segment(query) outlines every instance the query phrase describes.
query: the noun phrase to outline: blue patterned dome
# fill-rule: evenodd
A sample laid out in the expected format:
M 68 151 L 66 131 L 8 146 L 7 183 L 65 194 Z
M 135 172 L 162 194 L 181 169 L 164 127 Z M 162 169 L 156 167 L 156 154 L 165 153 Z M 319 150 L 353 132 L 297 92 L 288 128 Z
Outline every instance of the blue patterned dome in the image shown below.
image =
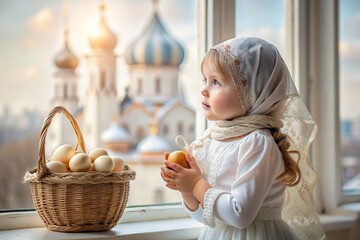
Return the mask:
M 159 66 L 164 65 L 179 66 L 183 62 L 184 58 L 184 49 L 179 42 L 169 35 L 161 21 L 156 11 L 155 11 L 152 19 L 148 26 L 146 27 L 144 32 L 129 46 L 126 52 L 125 57 L 126 62 L 130 65 L 140 64 L 153 65 Z

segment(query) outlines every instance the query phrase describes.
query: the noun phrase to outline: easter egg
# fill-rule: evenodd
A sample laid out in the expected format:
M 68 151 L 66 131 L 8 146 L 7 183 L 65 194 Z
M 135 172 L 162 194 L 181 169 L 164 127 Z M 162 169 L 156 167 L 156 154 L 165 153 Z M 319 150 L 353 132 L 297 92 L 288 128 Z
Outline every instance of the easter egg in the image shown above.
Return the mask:
M 57 161 L 51 161 L 46 163 L 46 167 L 55 172 L 64 173 L 68 172 L 67 171 L 67 168 L 65 164 L 61 162 Z
M 112 158 L 114 162 L 114 166 L 113 171 L 116 172 L 121 172 L 123 170 L 124 166 L 124 162 L 122 158 L 118 157 L 112 157 Z
M 100 157 L 101 156 L 106 155 L 106 156 L 108 155 L 107 151 L 103 148 L 97 148 L 93 149 L 91 152 L 90 150 L 89 157 L 91 158 L 91 162 L 94 162 L 96 158 Z
M 111 157 L 104 155 L 95 159 L 94 163 L 93 161 L 94 170 L 98 172 L 109 172 L 113 171 L 115 165 L 114 161 Z
M 62 145 L 57 148 L 56 149 L 54 152 L 52 158 L 51 156 L 51 161 L 58 161 L 63 163 L 67 165 L 71 158 L 75 155 L 75 151 L 73 147 L 71 145 L 65 144 L 66 145 Z
M 174 163 L 178 164 L 184 167 L 185 168 L 190 168 L 190 167 L 185 157 L 185 155 L 186 153 L 182 151 L 174 151 L 168 156 L 167 160 Z
M 70 159 L 69 163 L 69 167 L 71 171 L 76 172 L 86 172 L 90 170 L 91 166 L 91 160 L 89 156 L 84 153 L 78 153 Z

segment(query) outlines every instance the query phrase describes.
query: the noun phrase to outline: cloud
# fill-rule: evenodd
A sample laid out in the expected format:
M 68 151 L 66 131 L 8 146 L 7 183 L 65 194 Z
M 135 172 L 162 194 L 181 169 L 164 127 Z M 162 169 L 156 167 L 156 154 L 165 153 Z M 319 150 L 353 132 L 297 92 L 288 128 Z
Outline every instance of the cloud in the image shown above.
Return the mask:
M 360 61 L 360 40 L 356 41 L 340 41 L 339 46 L 340 53 L 340 57 L 345 60 L 356 61 Z
M 48 32 L 51 28 L 54 22 L 54 14 L 52 10 L 48 7 L 45 7 L 40 10 L 33 16 L 29 19 L 29 24 L 32 30 L 38 34 L 43 34 Z

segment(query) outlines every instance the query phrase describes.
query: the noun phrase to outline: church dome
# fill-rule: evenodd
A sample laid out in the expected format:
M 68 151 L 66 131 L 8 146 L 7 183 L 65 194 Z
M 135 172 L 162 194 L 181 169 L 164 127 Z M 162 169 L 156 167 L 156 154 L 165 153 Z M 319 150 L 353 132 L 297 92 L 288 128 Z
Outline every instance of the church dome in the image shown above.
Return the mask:
M 98 21 L 94 27 L 90 30 L 89 35 L 89 42 L 92 49 L 104 49 L 111 50 L 115 48 L 117 43 L 117 41 L 116 37 L 109 29 L 105 21 L 105 5 L 101 4 L 99 8 L 100 12 L 100 16 Z
M 72 53 L 69 47 L 68 38 L 68 31 L 66 28 L 64 32 L 64 37 L 65 45 L 63 49 L 55 58 L 55 63 L 58 68 L 65 69 L 74 69 L 78 66 L 79 62 L 78 58 Z
M 176 41 L 173 37 L 169 35 L 164 26 L 158 15 L 155 9 L 153 17 L 149 24 L 141 34 L 134 41 L 128 48 L 126 52 L 125 57 L 126 62 L 130 65 L 141 64 L 161 66 L 162 65 L 179 66 L 183 62 L 184 58 L 184 49 L 179 42 Z
M 130 142 L 130 136 L 127 131 L 123 128 L 117 123 L 116 122 L 112 122 L 109 127 L 106 128 L 101 135 L 101 140 L 103 143 L 106 142 Z
M 151 125 L 150 130 L 150 134 L 139 142 L 137 149 L 138 152 L 143 155 L 162 154 L 167 151 L 169 151 L 170 147 L 168 143 L 161 137 L 158 134 L 158 130 L 157 123 L 155 119 L 153 119 Z
M 141 154 L 146 154 L 163 153 L 170 150 L 170 148 L 168 144 L 164 139 L 157 135 L 149 135 L 140 141 L 137 147 L 137 151 Z

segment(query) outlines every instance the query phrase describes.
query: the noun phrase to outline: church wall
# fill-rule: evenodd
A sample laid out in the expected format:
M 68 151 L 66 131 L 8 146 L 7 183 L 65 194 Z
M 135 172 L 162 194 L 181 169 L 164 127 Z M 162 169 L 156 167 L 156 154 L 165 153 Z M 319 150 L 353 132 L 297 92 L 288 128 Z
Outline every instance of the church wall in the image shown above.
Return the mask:
M 132 108 L 134 109 L 129 109 L 121 118 L 121 124 L 126 128 L 124 129 L 130 130 L 129 133 L 130 134 L 132 139 L 133 139 L 132 145 L 137 144 L 144 137 L 148 135 L 149 133 L 149 129 L 151 121 L 151 116 L 147 113 L 140 109 L 136 109 Z M 140 137 L 138 136 L 142 135 L 139 131 L 142 129 L 141 132 L 143 132 L 143 136 Z
M 131 67 L 131 74 L 130 91 L 131 95 L 135 100 L 140 101 L 147 99 L 163 102 L 164 100 L 168 100 L 169 98 L 173 98 L 178 96 L 178 67 L 152 67 L 146 66 L 141 67 L 140 66 L 136 67 Z M 156 79 L 160 79 L 160 88 L 158 93 L 156 87 Z
M 102 93 L 94 94 L 87 97 L 86 103 L 84 107 L 84 122 L 83 126 L 84 130 L 84 137 L 88 143 L 89 149 L 92 149 L 101 146 L 100 138 L 101 134 L 105 129 L 111 123 L 111 119 L 116 115 L 116 110 L 115 112 L 116 106 L 115 97 L 111 95 L 106 95 Z
M 172 149 L 177 149 L 175 142 L 175 137 L 180 134 L 184 136 L 189 142 L 193 141 L 195 138 L 195 117 L 195 113 L 186 108 L 182 106 L 178 105 L 173 109 L 168 112 L 161 121 L 159 130 L 160 134 L 169 144 Z M 164 132 L 164 127 L 166 124 L 168 127 L 168 132 L 166 135 Z M 183 125 L 182 126 L 182 132 L 179 132 L 180 128 L 179 124 Z

